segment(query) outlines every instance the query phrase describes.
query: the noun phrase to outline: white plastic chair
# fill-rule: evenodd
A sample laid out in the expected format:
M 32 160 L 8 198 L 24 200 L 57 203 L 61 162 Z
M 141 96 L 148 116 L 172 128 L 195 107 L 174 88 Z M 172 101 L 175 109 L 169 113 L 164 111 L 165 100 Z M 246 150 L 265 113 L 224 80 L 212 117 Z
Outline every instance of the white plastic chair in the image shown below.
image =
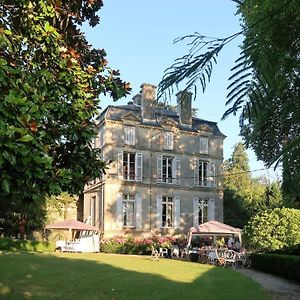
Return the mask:
M 224 263 L 223 267 L 226 267 L 226 265 L 231 264 L 231 265 L 234 269 L 236 266 L 236 252 L 233 250 L 226 250 L 224 253 Z
M 168 257 L 168 249 L 166 248 L 159 248 L 159 253 L 161 257 Z
M 173 245 L 171 248 L 171 253 L 172 257 L 174 257 L 179 258 L 180 254 L 179 251 L 179 247 L 177 245 Z
M 155 247 L 153 245 L 151 248 L 152 252 L 151 253 L 151 258 L 156 261 L 160 260 L 159 259 L 159 253 Z

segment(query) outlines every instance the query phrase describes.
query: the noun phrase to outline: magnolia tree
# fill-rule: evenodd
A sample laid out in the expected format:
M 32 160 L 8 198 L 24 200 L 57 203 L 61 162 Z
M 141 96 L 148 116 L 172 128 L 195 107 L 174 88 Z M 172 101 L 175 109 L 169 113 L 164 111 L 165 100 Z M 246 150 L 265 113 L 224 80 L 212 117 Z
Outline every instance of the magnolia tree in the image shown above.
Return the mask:
M 83 22 L 88 22 L 91 27 L 99 23 L 99 18 L 96 13 L 102 6 L 102 0 L 39 0 L 35 1 L 23 0 L 2 0 L 0 6 L 0 88 L 1 92 L 0 111 L 0 222 L 4 222 L 7 218 L 32 218 L 37 214 L 34 210 L 40 206 L 46 194 L 57 194 L 64 190 L 72 194 L 80 192 L 87 181 L 99 176 L 105 168 L 105 163 L 99 159 L 99 153 L 91 147 L 90 141 L 94 136 L 94 121 L 98 113 L 99 95 L 108 94 L 115 100 L 126 95 L 130 89 L 129 84 L 120 80 L 118 71 L 109 68 L 104 50 L 94 49 L 90 46 L 80 28 Z

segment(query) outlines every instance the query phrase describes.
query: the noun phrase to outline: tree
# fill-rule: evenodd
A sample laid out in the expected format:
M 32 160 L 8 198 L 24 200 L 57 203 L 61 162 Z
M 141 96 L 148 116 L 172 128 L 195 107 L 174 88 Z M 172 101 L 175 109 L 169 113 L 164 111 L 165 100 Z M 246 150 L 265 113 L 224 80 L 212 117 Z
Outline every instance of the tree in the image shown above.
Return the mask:
M 131 87 L 119 78 L 119 72 L 108 67 L 105 50 L 94 49 L 89 45 L 79 27 L 84 21 L 94 26 L 100 22 L 96 13 L 102 6 L 102 0 L 39 0 L 35 1 L 23 0 L 16 1 L 2 0 L 0 6 L 0 87 L 1 91 L 0 112 L 0 199 L 1 206 L 0 223 L 17 214 L 21 220 L 26 217 L 33 208 L 42 206 L 45 194 L 57 194 L 64 190 L 72 194 L 79 193 L 87 181 L 100 176 L 105 168 L 105 163 L 99 159 L 99 151 L 92 148 L 90 143 L 95 134 L 94 129 L 94 121 L 98 113 L 99 96 L 104 93 L 110 94 L 114 100 L 126 95 Z
M 262 251 L 269 251 L 298 246 L 300 242 L 300 211 L 295 209 L 283 208 L 276 208 L 263 211 L 254 216 L 253 217 L 245 228 L 244 232 L 248 245 L 252 248 Z
M 248 160 L 244 145 L 241 143 L 235 144 L 234 150 L 232 156 L 229 160 L 225 161 L 224 168 L 224 222 L 237 227 L 243 227 L 248 221 L 251 215 L 252 205 L 253 199 L 252 182 Z
M 300 201 L 300 110 L 299 54 L 300 50 L 300 24 L 299 20 L 300 6 L 297 0 L 274 1 L 270 0 L 235 0 L 241 19 L 242 31 L 224 38 L 208 38 L 198 33 L 176 40 L 181 41 L 187 39 L 191 39 L 191 48 L 188 54 L 179 59 L 166 71 L 163 79 L 159 85 L 159 95 L 171 89 L 183 80 L 187 79 L 186 89 L 196 88 L 199 82 L 204 92 L 212 73 L 213 66 L 217 61 L 218 55 L 228 43 L 240 35 L 244 34 L 245 38 L 241 46 L 241 54 L 232 70 L 233 74 L 230 78 L 229 91 L 226 104 L 231 106 L 224 114 L 223 118 L 241 112 L 240 119 L 241 133 L 248 147 L 253 148 L 258 158 L 264 161 L 267 166 L 271 166 L 275 162 L 283 164 L 283 190 L 297 201 Z
M 244 146 L 242 143 L 238 143 L 234 148 L 232 156 L 229 160 L 225 161 L 224 171 L 224 222 L 240 228 L 247 224 L 250 218 L 259 212 L 270 208 L 281 207 L 282 205 L 282 199 L 279 182 L 274 182 L 270 183 L 269 181 L 262 178 L 253 178 L 250 171 L 247 154 Z
M 73 217 L 71 216 L 77 214 L 77 212 L 78 196 L 72 196 L 69 194 L 65 192 L 64 192 L 59 195 L 54 195 L 46 197 L 46 207 L 45 205 L 46 213 L 46 224 L 54 223 L 62 220 L 63 219 L 69 219 Z

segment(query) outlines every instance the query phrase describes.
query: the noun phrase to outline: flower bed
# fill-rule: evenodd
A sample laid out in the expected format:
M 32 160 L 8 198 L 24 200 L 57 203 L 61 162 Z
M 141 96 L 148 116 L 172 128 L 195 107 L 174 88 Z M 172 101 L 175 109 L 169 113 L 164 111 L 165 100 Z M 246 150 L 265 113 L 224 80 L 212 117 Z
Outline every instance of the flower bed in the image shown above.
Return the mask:
M 157 248 L 161 247 L 165 248 L 169 248 L 178 241 L 175 238 L 170 236 L 161 237 L 155 236 L 147 238 L 137 238 L 130 236 L 125 237 L 119 236 L 115 236 L 108 239 L 102 239 L 100 249 L 101 252 L 109 253 L 130 254 L 147 255 L 151 254 L 152 247 Z

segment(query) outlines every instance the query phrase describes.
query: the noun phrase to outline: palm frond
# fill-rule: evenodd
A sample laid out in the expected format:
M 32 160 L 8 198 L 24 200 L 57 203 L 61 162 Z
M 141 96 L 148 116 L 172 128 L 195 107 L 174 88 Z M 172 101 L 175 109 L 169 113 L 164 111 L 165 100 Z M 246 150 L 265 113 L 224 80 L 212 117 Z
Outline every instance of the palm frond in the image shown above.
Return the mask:
M 217 38 L 209 38 L 196 33 L 195 34 L 176 39 L 175 42 L 183 41 L 187 39 L 191 39 L 190 43 L 187 44 L 191 46 L 189 53 L 176 60 L 174 64 L 166 70 L 162 80 L 158 86 L 158 99 L 167 93 L 170 95 L 171 90 L 173 93 L 173 88 L 178 86 L 179 83 L 185 80 L 187 81 L 185 90 L 189 90 L 193 88 L 197 91 L 195 88 L 198 82 L 201 84 L 203 93 L 206 89 L 206 85 L 210 80 L 214 64 L 217 64 L 217 58 L 224 45 L 224 41 Z M 197 54 L 204 49 L 208 50 L 203 54 Z

